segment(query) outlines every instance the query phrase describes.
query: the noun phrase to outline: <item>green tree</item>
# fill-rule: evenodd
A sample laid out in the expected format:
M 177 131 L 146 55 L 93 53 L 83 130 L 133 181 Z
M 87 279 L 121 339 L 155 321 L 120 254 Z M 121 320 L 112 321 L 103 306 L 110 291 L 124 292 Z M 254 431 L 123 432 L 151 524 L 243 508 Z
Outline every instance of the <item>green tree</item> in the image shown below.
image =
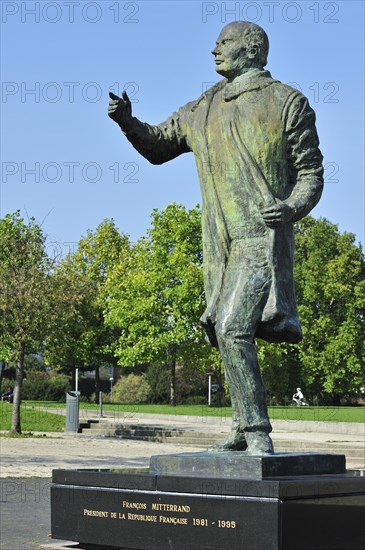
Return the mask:
M 74 255 L 70 254 L 55 268 L 54 277 L 56 282 L 58 302 L 57 306 L 58 314 L 45 342 L 45 362 L 52 367 L 62 371 L 72 377 L 72 386 L 74 387 L 75 368 L 83 366 L 83 354 L 82 337 L 87 325 L 90 308 L 95 292 L 86 275 L 77 271 Z
M 47 255 L 45 245 L 46 238 L 41 228 L 32 217 L 26 225 L 18 212 L 4 216 L 0 221 L 0 357 L 7 362 L 14 361 L 16 365 L 16 373 L 11 431 L 21 433 L 20 407 L 22 383 L 24 376 L 25 355 L 40 351 L 55 314 L 55 297 L 52 274 L 53 262 Z
M 147 236 L 140 239 L 134 246 L 127 263 L 119 264 L 112 275 L 108 289 L 109 303 L 108 324 L 121 330 L 116 350 L 120 365 L 127 366 L 158 363 L 165 364 L 170 373 L 170 402 L 173 406 L 176 402 L 175 391 L 176 363 L 197 367 L 208 364 L 217 359 L 215 352 L 205 344 L 203 332 L 199 325 L 199 319 L 205 307 L 205 301 L 203 287 L 201 232 L 201 214 L 198 206 L 188 211 L 182 206 L 173 203 L 162 211 L 154 210 L 152 214 L 152 226 Z
M 73 254 L 69 254 L 59 266 L 55 274 L 66 298 L 53 331 L 47 341 L 47 360 L 53 366 L 71 371 L 73 375 L 76 367 L 95 369 L 95 398 L 98 399 L 99 387 L 99 369 L 103 366 L 115 366 L 117 362 L 114 355 L 114 348 L 118 335 L 113 329 L 105 324 L 104 315 L 108 305 L 108 297 L 106 293 L 106 284 L 109 274 L 117 262 L 123 263 L 129 252 L 130 245 L 128 237 L 120 234 L 113 220 L 106 219 L 93 231 L 89 230 L 86 236 L 79 241 L 77 249 Z
M 259 342 L 259 351 L 265 382 L 270 392 L 281 397 L 289 394 L 298 385 L 305 387 L 306 391 L 319 396 L 324 399 L 338 404 L 341 394 L 356 393 L 360 386 L 364 384 L 365 330 L 365 264 L 361 246 L 355 244 L 354 234 L 346 233 L 340 234 L 336 225 L 325 219 L 316 220 L 309 216 L 296 225 L 296 242 L 294 274 L 299 315 L 303 330 L 303 341 L 297 346 L 284 344 L 277 346 L 263 342 Z
M 340 234 L 336 225 L 324 219 L 316 220 L 309 216 L 296 225 L 296 258 L 295 277 L 299 304 L 298 308 L 303 328 L 303 341 L 299 348 L 299 358 L 308 389 L 316 393 L 326 394 L 336 400 L 341 394 L 357 392 L 364 381 L 365 335 L 365 264 L 361 246 L 356 246 L 354 235 L 349 233 Z

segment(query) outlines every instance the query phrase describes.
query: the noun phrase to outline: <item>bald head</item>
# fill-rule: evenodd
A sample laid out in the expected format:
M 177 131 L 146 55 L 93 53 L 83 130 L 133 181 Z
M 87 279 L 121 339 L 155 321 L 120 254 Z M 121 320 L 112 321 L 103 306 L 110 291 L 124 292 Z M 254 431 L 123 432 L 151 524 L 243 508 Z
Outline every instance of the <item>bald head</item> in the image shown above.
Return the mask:
M 216 69 L 218 73 L 228 78 L 233 78 L 253 67 L 262 69 L 267 63 L 267 59 L 269 47 L 269 40 L 264 30 L 259 26 L 253 23 L 244 21 L 238 21 L 227 24 L 222 30 L 216 42 L 216 46 L 212 52 L 215 57 Z
M 269 40 L 267 35 L 263 28 L 253 23 L 245 21 L 235 21 L 225 26 L 221 31 L 231 29 L 236 33 L 242 36 L 243 41 L 248 48 L 257 47 L 258 49 L 258 55 L 256 59 L 258 69 L 266 66 L 269 49 Z

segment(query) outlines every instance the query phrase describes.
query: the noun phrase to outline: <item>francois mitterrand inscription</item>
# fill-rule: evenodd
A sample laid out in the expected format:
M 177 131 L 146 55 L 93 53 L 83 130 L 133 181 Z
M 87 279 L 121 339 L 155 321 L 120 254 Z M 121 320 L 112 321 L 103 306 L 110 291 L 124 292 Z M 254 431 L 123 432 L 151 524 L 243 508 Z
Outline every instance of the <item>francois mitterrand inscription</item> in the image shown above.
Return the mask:
M 216 70 L 223 78 L 195 100 L 182 107 L 164 122 L 155 126 L 140 121 L 132 115 L 131 103 L 125 91 L 120 98 L 110 92 L 109 116 L 114 120 L 137 151 L 153 164 L 162 164 L 184 153 L 194 152 L 201 186 L 204 281 L 207 305 L 201 320 L 211 344 L 218 347 L 223 360 L 233 408 L 232 428 L 228 438 L 211 451 L 242 451 L 248 455 L 264 455 L 272 453 L 271 427 L 266 406 L 266 394 L 259 367 L 255 339 L 260 338 L 273 343 L 285 342 L 298 343 L 302 337 L 295 299 L 293 279 L 294 223 L 308 214 L 320 199 L 323 186 L 323 165 L 315 123 L 315 115 L 306 98 L 300 92 L 272 78 L 266 69 L 269 43 L 265 30 L 251 22 L 237 21 L 227 25 L 222 29 L 212 53 L 215 59 Z

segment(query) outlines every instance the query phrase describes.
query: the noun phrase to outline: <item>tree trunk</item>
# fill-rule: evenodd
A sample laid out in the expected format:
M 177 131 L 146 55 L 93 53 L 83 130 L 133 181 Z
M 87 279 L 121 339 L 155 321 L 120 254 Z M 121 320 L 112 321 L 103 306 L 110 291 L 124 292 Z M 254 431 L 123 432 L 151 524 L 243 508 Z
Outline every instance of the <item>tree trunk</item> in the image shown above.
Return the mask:
M 167 362 L 169 366 L 170 370 L 170 406 L 176 406 L 176 353 L 174 344 L 169 344 L 167 351 Z
M 3 377 L 4 371 L 6 367 L 6 362 L 4 361 L 0 361 L 0 393 L 2 393 L 2 387 Z
M 332 393 L 332 401 L 334 406 L 337 406 L 335 407 L 341 406 L 341 397 L 340 395 L 336 393 Z
M 99 366 L 96 366 L 95 369 L 95 403 L 99 403 L 100 382 L 100 375 Z
M 73 391 L 75 387 L 76 377 L 76 367 L 77 366 L 73 365 L 71 367 L 71 387 L 72 391 Z
M 11 433 L 21 433 L 20 402 L 21 404 L 21 390 L 24 373 L 25 344 L 22 340 L 19 345 L 18 350 L 16 365 L 16 376 L 14 390 L 13 406 L 12 411 L 12 416 Z

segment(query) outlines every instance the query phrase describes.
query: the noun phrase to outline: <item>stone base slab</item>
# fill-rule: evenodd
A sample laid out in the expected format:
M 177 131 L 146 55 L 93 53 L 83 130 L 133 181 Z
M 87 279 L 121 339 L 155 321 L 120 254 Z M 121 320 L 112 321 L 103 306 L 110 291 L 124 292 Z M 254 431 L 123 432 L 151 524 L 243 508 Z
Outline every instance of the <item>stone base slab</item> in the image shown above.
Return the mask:
M 52 538 L 80 543 L 75 548 L 86 550 L 217 550 L 364 550 L 365 530 L 363 519 L 365 511 L 365 478 L 353 473 L 309 476 L 290 476 L 258 480 L 209 477 L 165 475 L 140 471 L 124 471 L 54 470 L 51 491 L 51 508 Z M 73 548 L 68 541 L 68 547 L 60 545 L 52 548 Z
M 215 453 L 209 452 L 176 454 L 172 455 L 157 455 L 150 458 L 150 472 L 162 475 L 192 476 L 213 478 L 248 479 L 254 479 L 259 480 L 272 477 L 285 476 L 336 474 L 343 474 L 346 470 L 346 459 L 344 455 L 313 453 L 275 453 L 271 455 L 257 456 L 248 456 L 243 452 L 230 452 Z

